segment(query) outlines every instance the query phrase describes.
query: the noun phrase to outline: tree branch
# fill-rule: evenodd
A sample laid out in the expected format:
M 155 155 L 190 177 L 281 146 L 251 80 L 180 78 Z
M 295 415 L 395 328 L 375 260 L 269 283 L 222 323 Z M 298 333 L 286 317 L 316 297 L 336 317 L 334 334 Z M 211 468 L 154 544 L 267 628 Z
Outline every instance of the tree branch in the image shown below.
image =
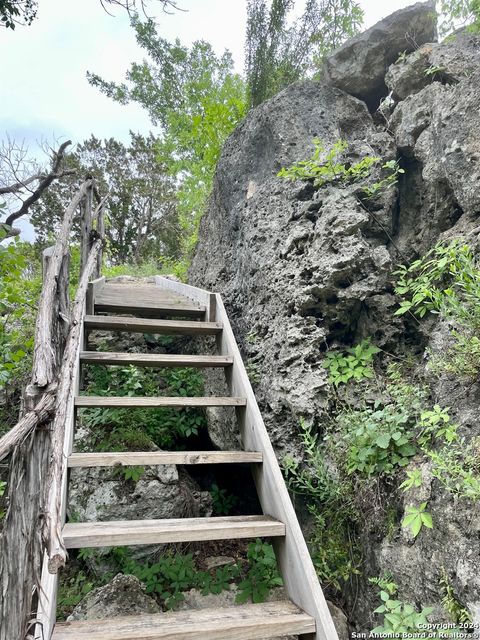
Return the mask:
M 24 183 L 30 184 L 34 179 L 38 179 L 39 183 L 29 198 L 25 200 L 17 211 L 9 215 L 4 222 L 4 224 L 11 227 L 16 220 L 27 213 L 31 205 L 38 201 L 41 196 L 54 180 L 68 174 L 74 173 L 71 171 L 61 171 L 61 167 L 67 147 L 72 144 L 70 140 L 65 142 L 59 147 L 58 151 L 54 153 L 54 159 L 51 171 L 45 176 L 38 176 L 27 179 Z M 10 193 L 18 192 L 22 187 L 17 188 L 13 191 L 10 191 Z M 7 193 L 7 191 L 3 191 L 2 193 Z M 15 187 L 18 185 L 12 185 Z

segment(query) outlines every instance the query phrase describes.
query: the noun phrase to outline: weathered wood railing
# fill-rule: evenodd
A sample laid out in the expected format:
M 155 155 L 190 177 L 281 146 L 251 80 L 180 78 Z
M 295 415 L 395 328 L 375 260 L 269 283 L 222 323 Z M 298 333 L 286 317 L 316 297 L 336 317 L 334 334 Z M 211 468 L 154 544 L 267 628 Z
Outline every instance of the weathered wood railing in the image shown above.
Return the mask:
M 12 453 L 8 485 L 9 502 L 1 538 L 0 561 L 0 640 L 46 639 L 50 637 L 49 620 L 56 604 L 56 572 L 67 560 L 61 532 L 65 517 L 66 466 L 65 457 L 71 450 L 73 435 L 73 398 L 78 378 L 78 360 L 83 338 L 83 320 L 87 288 L 90 280 L 98 275 L 101 266 L 104 228 L 104 200 L 100 199 L 93 180 L 88 178 L 81 186 L 66 210 L 56 244 L 44 252 L 44 268 L 42 292 L 38 307 L 31 383 L 26 389 L 23 416 L 14 428 L 0 440 L 0 460 Z M 74 302 L 70 310 L 68 291 L 68 281 L 71 229 L 80 207 L 81 213 L 81 276 Z M 94 197 L 99 205 L 93 210 Z
M 246 407 L 237 408 L 237 416 L 244 450 L 263 452 L 263 464 L 253 468 L 255 482 L 263 513 L 285 523 L 286 533 L 285 538 L 274 538 L 274 545 L 287 596 L 297 605 L 316 620 L 316 633 L 308 637 L 312 640 L 339 640 L 302 533 L 266 428 L 238 348 L 221 296 L 202 289 L 157 276 L 156 281 L 161 287 L 185 296 L 206 307 L 206 320 L 223 323 L 223 330 L 217 339 L 217 351 L 219 355 L 233 357 L 233 365 L 226 370 L 227 382 L 231 396 L 247 398 Z

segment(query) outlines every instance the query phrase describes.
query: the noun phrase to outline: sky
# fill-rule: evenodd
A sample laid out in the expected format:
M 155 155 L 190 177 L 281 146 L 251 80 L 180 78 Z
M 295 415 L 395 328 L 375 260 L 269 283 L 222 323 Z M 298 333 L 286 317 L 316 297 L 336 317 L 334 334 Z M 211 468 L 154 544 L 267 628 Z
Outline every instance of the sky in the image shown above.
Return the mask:
M 131 62 L 142 60 L 142 51 L 137 45 L 126 13 L 116 7 L 114 18 L 104 12 L 98 0 L 39 0 L 38 17 L 30 27 L 17 27 L 15 31 L 0 29 L 0 138 L 8 132 L 10 136 L 32 145 L 45 138 L 50 143 L 67 139 L 80 142 L 93 133 L 98 137 L 105 138 L 113 136 L 127 142 L 129 130 L 147 133 L 151 127 L 147 116 L 138 105 L 118 105 L 89 85 L 86 79 L 87 70 L 93 71 L 106 79 L 121 81 Z M 168 39 L 179 37 L 185 44 L 200 38 L 209 41 L 219 54 L 226 48 L 232 52 L 237 70 L 243 71 L 243 54 L 246 13 L 246 0 L 177 0 L 178 6 L 186 10 L 167 15 L 157 10 L 159 33 Z M 365 25 L 370 26 L 389 13 L 413 3 L 415 0 L 360 0 L 366 16 Z M 149 6 L 153 9 L 155 2 L 151 0 Z

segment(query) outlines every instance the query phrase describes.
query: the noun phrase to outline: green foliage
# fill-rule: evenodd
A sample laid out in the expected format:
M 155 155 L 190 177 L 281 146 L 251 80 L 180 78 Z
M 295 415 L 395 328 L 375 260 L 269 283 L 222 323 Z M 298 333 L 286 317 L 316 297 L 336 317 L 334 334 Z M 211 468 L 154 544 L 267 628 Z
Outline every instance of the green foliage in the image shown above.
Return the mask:
M 166 274 L 164 267 L 155 261 L 152 260 L 143 261 L 139 264 L 130 264 L 132 263 L 113 265 L 104 265 L 102 269 L 102 275 L 108 278 L 114 278 L 118 276 L 126 275 L 138 277 L 145 277 Z
M 363 191 L 367 199 L 372 199 L 383 192 L 396 185 L 400 175 L 405 173 L 404 169 L 401 168 L 397 160 L 386 161 L 382 166 L 382 169 L 387 172 L 386 176 L 380 180 L 364 187 Z
M 462 26 L 467 25 L 470 32 L 477 33 L 480 31 L 480 0 L 439 0 L 440 10 L 443 19 L 440 25 L 440 34 L 445 35 Z
M 383 623 L 372 630 L 371 634 L 399 634 L 425 631 L 425 626 L 428 622 L 428 616 L 433 612 L 433 608 L 423 608 L 419 613 L 413 605 L 393 599 L 398 589 L 396 583 L 375 579 L 370 581 L 380 586 L 381 590 L 379 595 L 382 603 L 373 613 L 383 614 Z
M 338 444 L 338 448 L 343 448 L 346 456 L 344 464 L 348 474 L 357 473 L 363 475 L 391 475 L 399 468 L 407 466 L 411 458 L 417 451 L 411 430 L 412 422 L 412 416 L 408 406 L 401 402 L 395 401 L 387 404 L 376 403 L 374 408 L 366 406 L 361 409 L 344 411 L 339 414 L 336 419 L 342 439 Z
M 434 450 L 424 449 L 425 454 L 429 457 L 432 463 L 432 476 L 438 480 L 447 491 L 459 497 L 476 501 L 480 500 L 480 459 L 478 454 L 480 443 L 478 438 L 468 443 L 463 438 L 450 443 L 446 446 Z
M 405 512 L 406 514 L 402 522 L 402 527 L 410 529 L 415 539 L 423 527 L 432 529 L 433 527 L 432 517 L 430 513 L 426 511 L 427 503 L 424 502 L 417 506 L 413 505 L 407 506 Z
M 91 175 L 95 178 L 100 194 L 109 194 L 105 227 L 108 260 L 110 264 L 118 265 L 131 264 L 138 275 L 153 275 L 140 266 L 144 261 L 153 268 L 154 274 L 160 272 L 161 258 L 178 259 L 178 239 L 180 232 L 175 204 L 175 179 L 168 174 L 165 163 L 158 159 L 158 141 L 151 133 L 146 137 L 130 132 L 130 143 L 126 144 L 112 138 L 103 140 L 92 136 L 79 145 L 66 159 L 66 166 L 74 175 L 67 175 L 54 182 L 40 200 L 34 205 L 31 220 L 35 228 L 37 241 L 45 242 L 47 238 L 54 236 L 63 218 L 64 212 L 74 192 L 80 184 L 85 174 Z M 111 270 L 109 275 L 120 275 L 122 270 Z M 78 219 L 74 229 L 77 239 L 79 232 Z
M 388 161 L 382 164 L 381 158 L 374 156 L 367 156 L 355 163 L 350 163 L 345 155 L 349 144 L 344 140 L 337 140 L 330 149 L 326 150 L 321 140 L 313 138 L 314 151 L 311 157 L 304 161 L 300 161 L 288 168 L 282 168 L 277 176 L 290 180 L 313 180 L 313 184 L 317 187 L 321 187 L 327 184 L 336 183 L 344 184 L 359 183 L 362 196 L 367 199 L 372 199 L 396 184 L 399 176 L 405 172 L 396 160 Z M 373 183 L 368 182 L 374 167 L 380 167 L 385 176 Z
M 61 580 L 59 585 L 57 607 L 57 615 L 59 619 L 65 619 L 79 603 L 95 586 L 94 581 L 83 571 L 76 571 L 74 575 L 66 580 Z
M 0 244 L 0 391 L 5 395 L 5 401 L 0 411 L 0 434 L 14 424 L 18 415 L 17 404 L 18 398 L 29 373 L 33 346 L 33 337 L 37 300 L 41 289 L 40 262 L 32 245 L 14 239 L 8 244 Z M 5 231 L 0 228 L 0 243 L 5 239 Z
M 219 515 L 228 515 L 236 505 L 238 501 L 236 496 L 227 492 L 227 490 L 220 488 L 217 483 L 213 483 L 209 491 L 212 498 L 213 510 L 214 514 Z
M 340 161 L 348 147 L 348 143 L 344 140 L 338 140 L 328 151 L 320 139 L 313 138 L 314 150 L 313 155 L 307 160 L 298 162 L 288 168 L 282 168 L 277 176 L 290 180 L 313 180 L 315 186 L 320 187 L 331 182 L 343 182 L 347 183 L 366 178 L 370 175 L 372 166 L 380 162 L 380 158 L 367 156 L 357 163 L 348 166 Z
M 30 25 L 36 17 L 38 6 L 37 0 L 0 0 L 0 25 L 13 30 L 16 28 L 16 25 Z
M 444 567 L 442 569 L 442 574 L 439 583 L 443 593 L 442 604 L 444 609 L 452 622 L 459 624 L 463 627 L 472 621 L 473 618 L 467 608 L 463 606 L 456 596 L 454 590 L 447 573 Z
M 114 468 L 114 474 L 118 476 L 122 476 L 127 481 L 131 481 L 135 484 L 138 482 L 145 472 L 144 467 L 140 466 L 122 466 L 120 465 Z
M 82 411 L 83 420 L 90 432 L 88 444 L 98 451 L 148 450 L 154 445 L 163 448 L 172 447 L 177 439 L 184 439 L 197 434 L 206 424 L 205 414 L 196 408 L 114 409 L 96 408 Z M 183 397 L 201 395 L 203 387 L 203 376 L 197 369 L 179 368 L 152 370 L 130 366 L 126 368 L 93 366 L 89 370 L 89 381 L 86 392 L 90 395 L 108 395 L 133 396 L 153 396 L 162 394 Z
M 408 266 L 403 265 L 395 272 L 398 277 L 397 285 L 395 291 L 404 298 L 395 315 L 401 315 L 408 312 L 422 318 L 428 313 L 440 314 L 452 326 L 451 335 L 453 344 L 444 351 L 441 356 L 433 356 L 429 365 L 432 371 L 447 371 L 462 377 L 477 377 L 480 370 L 480 270 L 469 247 L 455 240 L 447 245 L 440 243 L 425 255 Z
M 440 74 L 445 71 L 445 67 L 439 66 L 431 65 L 424 70 L 424 74 L 426 77 L 430 77 L 434 80 L 438 74 Z
M 245 578 L 238 584 L 239 592 L 236 599 L 237 603 L 242 604 L 250 600 L 254 603 L 264 602 L 267 598 L 272 588 L 276 586 L 280 586 L 284 583 L 278 572 L 275 554 L 272 546 L 258 538 L 254 542 L 250 543 L 248 549 L 247 556 L 249 564 Z
M 210 193 L 215 169 L 224 141 L 244 116 L 246 108 L 245 87 L 242 78 L 233 71 L 233 61 L 229 52 L 217 57 L 210 44 L 198 40 L 189 48 L 176 41 L 171 43 L 158 35 L 155 23 L 151 20 L 143 21 L 133 17 L 132 22 L 138 43 L 148 56 L 143 62 L 132 64 L 127 74 L 127 83 L 121 84 L 106 81 L 93 73 L 88 74 L 89 82 L 120 104 L 136 102 L 146 109 L 155 125 L 161 126 L 156 146 L 158 163 L 177 184 L 176 200 L 179 232 L 174 239 L 181 249 L 181 259 L 166 256 L 166 266 L 181 275 L 185 274 L 189 258 L 197 241 L 198 225 Z
M 329 373 L 329 382 L 337 386 L 341 384 L 345 384 L 352 380 L 358 381 L 367 378 L 371 378 L 375 375 L 372 364 L 374 355 L 381 351 L 377 347 L 371 344 L 370 339 L 366 339 L 352 348 L 348 348 L 345 352 L 335 351 L 327 353 L 323 364 Z
M 327 438 L 333 454 L 347 474 L 355 473 L 361 476 L 383 475 L 391 475 L 407 465 L 412 457 L 417 453 L 416 437 L 421 430 L 420 416 L 427 398 L 427 391 L 413 384 L 406 383 L 396 367 L 391 365 L 388 370 L 386 379 L 375 383 L 375 400 L 369 401 L 363 400 L 355 407 L 341 403 Z M 368 398 L 368 391 L 364 396 Z
M 307 75 L 320 66 L 326 54 L 340 45 L 344 40 L 358 32 L 363 20 L 363 12 L 358 2 L 351 0 L 309 0 L 305 5 L 303 13 L 297 20 L 292 22 L 289 18 L 295 4 L 293 0 L 273 0 L 268 8 L 266 0 L 249 0 L 247 7 L 247 30 L 245 47 L 246 53 L 245 73 L 247 78 L 249 102 L 250 106 L 257 106 L 293 82 Z
M 421 472 L 419 469 L 415 469 L 407 472 L 407 479 L 400 485 L 400 489 L 405 492 L 409 490 L 414 488 L 418 488 L 422 486 L 423 480 Z
M 325 448 L 318 442 L 318 436 L 314 434 L 312 426 L 301 420 L 299 432 L 305 452 L 303 465 L 289 456 L 284 458 L 283 467 L 287 483 L 291 492 L 304 496 L 309 511 L 313 516 L 315 525 L 308 541 L 313 562 L 320 580 L 325 586 L 340 590 L 343 583 L 358 571 L 359 558 L 352 546 L 351 537 L 352 522 L 357 518 L 352 500 L 353 492 L 348 480 L 341 481 L 333 475 L 325 460 Z

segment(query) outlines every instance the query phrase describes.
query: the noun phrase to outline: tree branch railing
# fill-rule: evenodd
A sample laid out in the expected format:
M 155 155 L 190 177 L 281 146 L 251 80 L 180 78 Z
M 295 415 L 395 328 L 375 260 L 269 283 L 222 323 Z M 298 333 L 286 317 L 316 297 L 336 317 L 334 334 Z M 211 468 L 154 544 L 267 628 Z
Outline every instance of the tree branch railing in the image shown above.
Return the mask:
M 45 592 L 41 573 L 45 554 L 49 573 L 55 574 L 65 563 L 67 556 L 62 536 L 64 514 L 63 495 L 66 485 L 65 436 L 69 407 L 73 406 L 73 381 L 76 371 L 81 344 L 86 295 L 89 281 L 98 276 L 102 261 L 105 198 L 101 199 L 92 178 L 88 178 L 80 187 L 67 208 L 55 245 L 44 252 L 43 284 L 37 316 L 31 382 L 25 390 L 24 414 L 16 425 L 0 439 L 0 461 L 8 455 L 12 455 L 8 483 L 8 506 L 1 537 L 0 560 L 0 640 L 22 640 L 33 637 L 28 630 L 32 625 L 37 628 L 35 607 L 41 610 Z M 70 310 L 68 272 L 70 252 L 70 234 L 80 206 L 81 214 L 81 275 L 74 302 Z M 94 197 L 99 204 L 93 211 Z M 49 640 L 50 635 L 43 635 L 44 640 Z

